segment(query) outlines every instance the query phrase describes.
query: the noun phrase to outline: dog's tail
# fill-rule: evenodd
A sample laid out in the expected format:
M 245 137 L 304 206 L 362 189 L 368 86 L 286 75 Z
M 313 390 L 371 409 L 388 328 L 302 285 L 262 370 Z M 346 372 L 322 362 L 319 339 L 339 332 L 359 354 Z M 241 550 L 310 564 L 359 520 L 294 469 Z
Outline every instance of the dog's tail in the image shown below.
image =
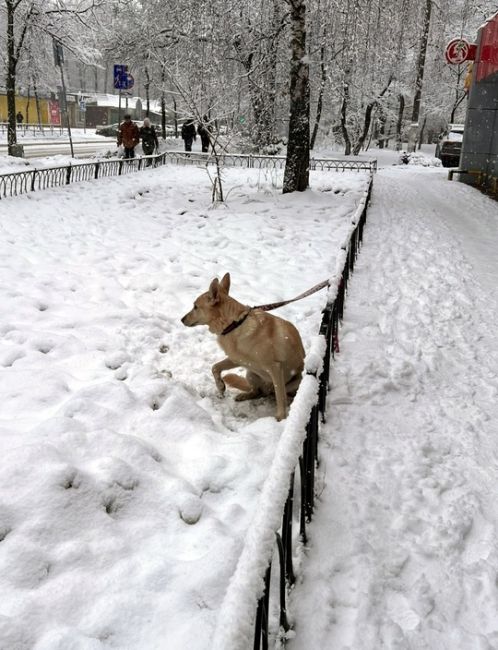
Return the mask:
M 245 377 L 232 373 L 230 373 L 223 376 L 223 381 L 230 386 L 237 389 L 241 391 L 248 392 L 252 390 L 251 386 Z

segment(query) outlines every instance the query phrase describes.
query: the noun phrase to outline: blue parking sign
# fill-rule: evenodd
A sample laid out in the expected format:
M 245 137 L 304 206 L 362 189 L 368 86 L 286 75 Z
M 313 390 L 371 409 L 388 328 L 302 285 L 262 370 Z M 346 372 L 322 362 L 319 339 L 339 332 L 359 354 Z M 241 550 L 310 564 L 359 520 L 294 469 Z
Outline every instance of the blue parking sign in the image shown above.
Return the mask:
M 119 64 L 114 64 L 114 89 L 125 89 L 127 86 L 127 80 L 128 76 L 127 65 Z

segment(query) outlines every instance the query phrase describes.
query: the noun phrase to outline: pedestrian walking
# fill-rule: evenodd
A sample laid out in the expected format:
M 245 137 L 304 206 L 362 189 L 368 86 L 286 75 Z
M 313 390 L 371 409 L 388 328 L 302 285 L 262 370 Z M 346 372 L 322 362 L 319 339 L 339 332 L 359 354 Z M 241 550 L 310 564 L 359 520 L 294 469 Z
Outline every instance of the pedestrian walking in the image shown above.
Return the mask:
M 16 116 L 16 121 L 18 125 L 22 125 L 24 117 L 21 111 L 19 111 Z
M 131 120 L 131 114 L 124 114 L 124 120 L 119 127 L 117 141 L 118 147 L 123 145 L 124 149 L 124 158 L 126 159 L 135 157 L 135 148 L 140 140 L 140 134 L 138 126 Z
M 209 152 L 210 137 L 211 131 L 211 126 L 209 123 L 209 119 L 207 115 L 204 115 L 201 122 L 198 126 L 197 132 L 201 139 L 202 152 Z
M 192 151 L 192 144 L 196 137 L 196 130 L 194 122 L 192 118 L 186 120 L 182 126 L 181 132 L 181 136 L 184 141 L 185 147 L 185 151 L 188 152 Z
M 149 118 L 146 117 L 144 120 L 143 125 L 140 129 L 140 137 L 142 144 L 143 153 L 148 156 L 153 154 L 155 150 L 159 148 L 159 144 L 157 135 L 154 127 L 151 123 Z M 146 166 L 152 165 L 152 159 L 148 158 L 146 162 Z

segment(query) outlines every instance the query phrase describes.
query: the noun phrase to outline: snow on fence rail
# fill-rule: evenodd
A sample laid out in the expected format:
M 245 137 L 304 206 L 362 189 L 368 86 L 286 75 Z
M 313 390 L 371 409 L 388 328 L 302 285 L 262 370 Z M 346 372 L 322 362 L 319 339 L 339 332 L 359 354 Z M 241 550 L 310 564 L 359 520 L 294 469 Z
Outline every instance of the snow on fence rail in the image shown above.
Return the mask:
M 353 269 L 362 239 L 364 226 L 372 189 L 372 172 L 368 186 L 353 216 L 350 230 L 341 248 L 334 273 L 331 277 L 319 335 L 315 337 L 305 360 L 306 374 L 294 399 L 265 482 L 236 568 L 226 592 L 218 617 L 212 647 L 217 650 L 245 650 L 252 646 L 254 650 L 267 649 L 270 637 L 284 637 L 290 628 L 286 607 L 286 593 L 295 580 L 292 562 L 292 530 L 294 501 L 300 500 L 299 536 L 302 542 L 306 543 L 306 524 L 311 521 L 314 505 L 314 479 L 320 421 L 324 422 L 329 379 L 330 359 L 338 348 L 338 328 L 343 316 L 344 299 L 350 274 Z M 279 575 L 278 579 L 279 617 L 270 625 L 271 568 L 274 553 L 278 557 Z M 296 488 L 294 479 L 298 468 L 301 489 Z
M 0 174 L 0 198 L 20 195 L 28 192 L 66 185 L 75 182 L 84 181 L 136 172 L 167 164 L 199 165 L 216 164 L 216 158 L 209 154 L 166 151 L 156 155 L 126 159 L 102 160 L 91 163 L 77 163 L 64 166 L 28 169 L 22 171 Z M 217 156 L 220 166 L 257 168 L 262 169 L 284 169 L 286 157 L 280 156 L 262 156 L 224 153 Z M 311 158 L 309 168 L 326 171 L 365 170 L 376 171 L 377 160 L 358 160 L 354 161 L 337 159 Z

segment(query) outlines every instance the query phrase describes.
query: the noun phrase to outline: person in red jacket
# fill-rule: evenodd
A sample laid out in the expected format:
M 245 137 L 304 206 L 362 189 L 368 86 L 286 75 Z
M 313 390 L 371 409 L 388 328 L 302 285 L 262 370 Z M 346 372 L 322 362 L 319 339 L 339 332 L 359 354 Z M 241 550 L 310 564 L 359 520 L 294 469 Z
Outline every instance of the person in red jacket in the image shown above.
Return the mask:
M 124 120 L 119 127 L 117 141 L 118 147 L 122 144 L 124 148 L 124 158 L 126 159 L 135 157 L 135 146 L 139 143 L 140 135 L 138 126 L 131 120 L 131 115 L 125 113 Z

